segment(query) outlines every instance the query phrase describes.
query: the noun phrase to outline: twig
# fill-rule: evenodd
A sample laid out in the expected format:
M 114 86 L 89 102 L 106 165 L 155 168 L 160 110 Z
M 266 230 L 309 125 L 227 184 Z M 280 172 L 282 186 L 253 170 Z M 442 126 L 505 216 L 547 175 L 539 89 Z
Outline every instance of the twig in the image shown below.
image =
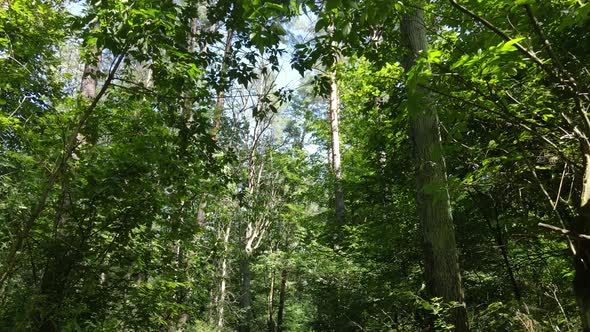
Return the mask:
M 564 166 L 564 168 L 560 182 L 560 183 L 556 199 L 555 200 L 553 207 L 553 210 L 556 210 L 558 203 L 560 199 L 562 189 L 567 168 L 568 167 L 568 163 L 566 162 Z

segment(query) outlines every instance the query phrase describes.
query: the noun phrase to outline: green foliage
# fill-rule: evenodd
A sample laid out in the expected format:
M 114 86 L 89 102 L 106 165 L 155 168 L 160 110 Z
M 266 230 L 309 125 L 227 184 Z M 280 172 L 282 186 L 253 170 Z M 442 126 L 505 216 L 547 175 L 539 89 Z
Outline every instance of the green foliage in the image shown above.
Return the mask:
M 420 1 L 116 1 L 82 2 L 13 0 L 0 4 L 0 330 L 21 331 L 193 331 L 268 330 L 283 309 L 282 331 L 416 331 L 431 323 L 436 331 L 451 331 L 450 312 L 457 305 L 440 298 L 423 299 L 422 251 L 415 205 L 415 174 L 407 119 L 421 111 L 412 93 L 424 98 L 439 114 L 445 159 L 467 306 L 472 331 L 580 330 L 572 286 L 575 276 L 568 238 L 538 228 L 539 222 L 569 228 L 575 222 L 583 188 L 584 152 L 580 146 L 590 134 L 587 126 L 590 5 L 577 1 L 432 1 L 424 7 L 430 48 L 406 74 L 399 63 L 407 51 L 400 47 L 399 20 Z M 329 78 L 323 72 L 335 70 L 339 96 L 345 223 L 336 225 L 334 207 L 336 179 L 325 157 L 331 151 L 330 124 L 326 119 Z M 84 64 L 97 64 L 97 100 L 84 100 L 79 91 Z M 309 75 L 295 91 L 277 86 L 287 79 L 278 75 L 290 52 L 293 70 Z M 309 35 L 293 30 L 293 18 L 308 17 Z M 117 69 L 115 59 L 124 59 Z

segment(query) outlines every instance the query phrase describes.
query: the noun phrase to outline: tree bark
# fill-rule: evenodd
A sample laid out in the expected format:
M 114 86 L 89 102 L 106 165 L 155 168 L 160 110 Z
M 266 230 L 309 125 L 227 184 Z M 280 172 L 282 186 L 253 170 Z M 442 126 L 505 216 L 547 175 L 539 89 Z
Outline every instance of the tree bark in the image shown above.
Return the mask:
M 226 286 L 228 271 L 227 263 L 228 263 L 227 255 L 229 240 L 231 229 L 231 223 L 230 221 L 225 229 L 223 241 L 223 254 L 221 266 L 221 275 L 220 286 L 217 305 L 218 307 L 218 318 L 217 325 L 219 329 L 223 328 L 224 324 L 224 314 L 225 304 L 226 290 Z
M 223 110 L 223 106 L 225 99 L 225 85 L 223 82 L 228 66 L 228 62 L 232 52 L 232 43 L 234 32 L 232 29 L 228 29 L 224 48 L 224 52 L 222 60 L 220 77 L 222 81 L 220 86 L 218 89 L 218 93 L 215 107 L 214 111 L 213 128 L 212 135 L 214 140 L 217 140 L 218 133 L 221 127 L 221 122 Z
M 416 177 L 417 208 L 423 239 L 425 278 L 428 295 L 432 297 L 440 297 L 445 301 L 456 301 L 462 305 L 452 310 L 451 319 L 456 331 L 469 331 L 461 284 L 453 221 L 447 184 L 446 166 L 443 158 L 438 116 L 429 92 L 418 85 L 407 84 L 409 123 L 413 142 Z M 407 54 L 403 61 L 404 69 L 408 72 L 414 67 L 421 52 L 427 52 L 427 43 L 421 2 L 403 16 L 401 23 L 402 42 L 406 49 Z
M 251 294 L 251 276 L 250 263 L 251 257 L 247 252 L 242 260 L 240 267 L 241 272 L 242 276 L 242 293 L 240 299 L 240 306 L 243 311 L 243 315 L 240 321 L 238 328 L 238 332 L 250 332 L 250 326 L 252 320 L 251 301 L 252 303 Z
M 270 288 L 268 296 L 268 331 L 271 332 L 275 332 L 276 330 L 276 323 L 274 319 L 274 303 L 275 281 L 275 272 L 273 269 L 270 274 Z
M 574 292 L 580 311 L 581 320 L 584 332 L 590 332 L 590 240 L 580 237 L 574 239 L 574 245 L 576 252 L 574 259 L 575 273 L 573 284 Z M 590 234 L 590 140 L 580 138 L 581 142 L 581 147 L 584 158 L 584 174 L 582 180 L 582 188 L 580 206 L 578 214 L 571 229 L 576 233 L 581 234 Z
M 97 83 L 97 77 L 99 70 L 100 54 L 98 50 L 94 50 L 93 58 L 89 62 L 85 64 L 82 77 L 81 84 L 81 94 L 86 100 L 90 101 L 96 97 Z M 101 28 L 99 24 L 97 28 Z
M 342 183 L 341 157 L 340 150 L 339 121 L 339 111 L 340 103 L 335 71 L 333 71 L 330 76 L 330 89 L 329 112 L 329 116 L 331 135 L 331 158 L 335 181 L 335 216 L 336 224 L 340 226 L 344 224 L 345 209 L 344 198 Z
M 287 269 L 283 269 L 281 275 L 281 283 L 279 293 L 279 303 L 277 311 L 277 319 L 276 330 L 277 332 L 281 332 L 282 331 L 282 327 L 284 314 L 284 310 L 286 294 L 286 285 L 288 273 L 287 275 Z

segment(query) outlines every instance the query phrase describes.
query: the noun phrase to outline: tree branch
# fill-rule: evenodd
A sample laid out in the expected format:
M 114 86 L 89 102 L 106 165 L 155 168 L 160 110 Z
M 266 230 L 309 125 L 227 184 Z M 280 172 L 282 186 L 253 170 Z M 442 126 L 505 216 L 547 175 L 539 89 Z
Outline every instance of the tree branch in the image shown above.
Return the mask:
M 566 229 L 543 223 L 538 223 L 538 226 L 548 229 L 555 232 L 558 232 L 569 237 L 572 237 L 586 240 L 590 240 L 590 235 L 582 234 Z
M 0 292 L 3 292 L 3 287 L 4 283 L 10 276 L 14 269 L 17 253 L 21 249 L 24 242 L 28 237 L 34 225 L 44 210 L 49 196 L 58 178 L 65 168 L 77 144 L 77 137 L 83 127 L 108 89 L 112 80 L 114 79 L 116 73 L 124 58 L 124 55 L 117 55 L 110 67 L 109 73 L 101 89 L 92 102 L 86 109 L 80 118 L 66 142 L 66 146 L 60 159 L 55 166 L 55 169 L 51 172 L 38 201 L 32 208 L 31 215 L 24 225 L 22 231 L 18 234 L 14 243 L 7 256 L 0 280 Z
M 458 4 L 456 0 L 449 0 L 452 6 L 453 6 L 462 12 L 476 21 L 482 24 L 487 28 L 506 41 L 509 41 L 513 39 L 504 32 L 488 21 L 484 18 L 478 15 L 471 11 L 467 8 L 459 4 Z M 546 71 L 553 76 L 555 75 L 545 64 L 541 59 L 536 56 L 533 52 L 528 50 L 523 46 L 519 43 L 514 43 L 514 46 L 522 53 L 531 59 L 540 66 Z

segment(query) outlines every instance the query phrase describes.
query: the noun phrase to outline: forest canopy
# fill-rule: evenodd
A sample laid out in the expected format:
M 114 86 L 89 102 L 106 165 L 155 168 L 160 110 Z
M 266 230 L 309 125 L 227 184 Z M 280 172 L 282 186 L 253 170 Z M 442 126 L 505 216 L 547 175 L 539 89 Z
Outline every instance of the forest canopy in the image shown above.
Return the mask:
M 590 4 L 585 0 L 290 0 L 97 0 L 1 0 L 0 9 L 0 331 L 458 331 L 590 331 L 590 67 Z

